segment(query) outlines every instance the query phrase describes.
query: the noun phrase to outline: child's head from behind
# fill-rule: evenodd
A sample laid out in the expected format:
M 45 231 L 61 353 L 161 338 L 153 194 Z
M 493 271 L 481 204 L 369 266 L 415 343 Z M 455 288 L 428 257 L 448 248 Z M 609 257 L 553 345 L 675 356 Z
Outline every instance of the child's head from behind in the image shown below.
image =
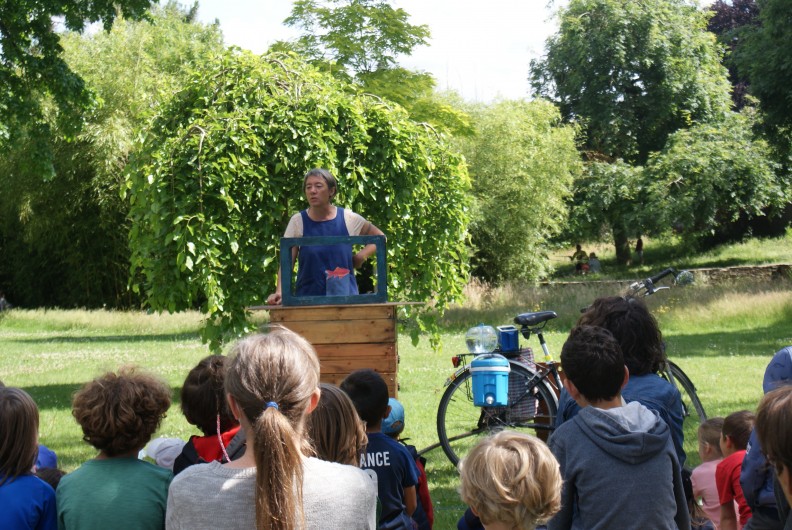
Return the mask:
M 720 439 L 724 422 L 724 418 L 720 417 L 716 417 L 708 419 L 699 426 L 698 431 L 698 438 L 699 446 L 698 451 L 702 462 L 718 459 L 724 457 L 720 447 Z
M 225 374 L 224 365 L 226 358 L 220 355 L 211 355 L 201 360 L 188 374 L 181 391 L 181 409 L 189 423 L 196 426 L 206 435 L 215 434 L 218 429 L 217 424 L 219 415 L 220 432 L 226 432 L 237 424 L 228 406 L 224 389 L 224 380 Z
M 305 433 L 305 424 L 308 415 L 318 403 L 320 365 L 315 350 L 307 340 L 286 328 L 274 326 L 269 333 L 251 335 L 236 342 L 226 363 L 225 388 L 232 410 L 238 414 L 252 444 L 247 450 L 253 453 L 256 466 L 256 528 L 284 529 L 297 527 L 302 515 L 303 456 L 310 453 L 310 443 Z
M 560 509 L 560 497 L 562 482 L 558 463 L 546 445 L 536 437 L 509 431 L 503 431 L 481 441 L 460 464 L 460 494 L 463 501 L 469 505 L 485 525 L 503 523 L 506 527 L 524 530 L 532 529 L 548 520 Z
M 38 450 L 38 437 L 39 415 L 37 407 L 32 398 L 22 389 L 11 387 L 0 386 L 0 452 L 0 484 L 25 474 L 30 473 L 36 461 Z
M 370 431 L 379 429 L 388 409 L 389 394 L 387 385 L 382 376 L 372 369 L 362 369 L 351 372 L 342 382 L 340 387 L 351 399 L 360 417 L 366 424 L 366 429 Z
M 641 299 L 614 296 L 598 298 L 581 316 L 577 324 L 605 328 L 613 335 L 620 345 L 626 366 L 628 367 L 631 375 L 636 376 L 656 372 L 663 368 L 666 358 L 662 342 L 662 336 L 657 322 Z
M 317 456 L 322 460 L 357 466 L 360 460 L 360 456 L 365 450 L 367 439 L 364 426 L 357 413 L 351 400 L 346 393 L 333 384 L 320 383 L 321 397 L 316 408 L 308 417 L 307 430 Z
M 108 372 L 88 383 L 75 393 L 72 404 L 72 413 L 84 433 L 83 439 L 109 457 L 120 456 L 139 451 L 147 444 L 158 428 L 171 403 L 171 393 L 169 387 L 158 378 L 133 367 L 123 367 L 117 373 Z
M 589 403 L 612 399 L 619 395 L 625 379 L 625 364 L 619 344 L 607 329 L 593 326 L 576 326 L 571 332 L 562 348 L 561 357 L 562 370 L 566 377 Z
M 788 501 L 792 498 L 792 385 L 778 388 L 767 393 L 760 402 L 756 418 L 756 425 L 757 435 L 761 446 L 769 462 L 774 466 L 781 485 Z
M 747 410 L 741 410 L 733 413 L 727 416 L 724 420 L 721 432 L 720 444 L 722 453 L 727 456 L 737 451 L 746 449 L 750 435 L 754 425 L 755 415 L 751 412 Z

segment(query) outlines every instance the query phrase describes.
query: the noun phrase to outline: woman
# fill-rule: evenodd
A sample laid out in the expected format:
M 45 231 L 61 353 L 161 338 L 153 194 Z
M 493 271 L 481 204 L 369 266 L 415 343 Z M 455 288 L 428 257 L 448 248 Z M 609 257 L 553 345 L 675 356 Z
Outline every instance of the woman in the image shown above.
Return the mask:
M 384 235 L 382 231 L 359 215 L 349 210 L 335 206 L 331 202 L 337 192 L 337 181 L 326 169 L 313 168 L 304 176 L 304 191 L 309 204 L 308 208 L 292 216 L 283 237 L 314 237 Z M 299 257 L 299 265 L 296 289 L 297 296 L 351 295 L 358 294 L 353 269 L 360 267 L 370 255 L 376 251 L 376 246 L 372 244 L 366 246 L 353 256 L 352 245 L 314 245 L 292 248 L 292 263 Z M 267 297 L 267 303 L 274 305 L 280 304 L 282 299 L 282 271 L 279 270 L 276 292 Z
M 273 530 L 300 529 L 372 529 L 376 527 L 376 483 L 363 471 L 355 467 L 328 462 L 306 456 L 311 450 L 305 427 L 307 417 L 319 403 L 319 361 L 312 346 L 300 336 L 284 328 L 276 328 L 267 335 L 254 335 L 238 341 L 226 366 L 225 389 L 231 411 L 239 420 L 246 435 L 247 450 L 241 458 L 224 464 L 214 462 L 190 466 L 173 480 L 168 497 L 166 529 L 269 529 Z

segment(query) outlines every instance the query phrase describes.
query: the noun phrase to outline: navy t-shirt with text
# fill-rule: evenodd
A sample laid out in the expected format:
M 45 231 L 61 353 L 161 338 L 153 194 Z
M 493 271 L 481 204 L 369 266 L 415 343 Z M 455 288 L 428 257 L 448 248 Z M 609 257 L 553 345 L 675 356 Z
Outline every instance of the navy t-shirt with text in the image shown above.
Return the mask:
M 405 512 L 404 493 L 405 488 L 418 485 L 418 472 L 414 461 L 405 447 L 397 441 L 381 433 L 368 433 L 368 442 L 365 453 L 361 457 L 361 468 L 373 470 L 377 474 L 379 499 L 382 506 L 382 510 L 378 525 L 380 530 L 412 529 L 412 522 Z

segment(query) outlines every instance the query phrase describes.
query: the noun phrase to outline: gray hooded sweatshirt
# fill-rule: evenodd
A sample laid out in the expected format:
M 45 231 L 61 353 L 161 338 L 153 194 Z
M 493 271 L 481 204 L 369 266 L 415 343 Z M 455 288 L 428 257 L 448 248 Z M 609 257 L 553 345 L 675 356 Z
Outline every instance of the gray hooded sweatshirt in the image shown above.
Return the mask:
M 571 420 L 558 427 L 549 440 L 549 447 L 558 460 L 564 481 L 561 510 L 548 524 L 549 530 L 571 529 L 588 530 L 642 529 L 661 530 L 690 529 L 690 521 L 681 476 L 681 471 L 668 427 L 656 414 L 637 402 L 632 402 L 624 406 L 606 410 L 589 406 L 584 408 Z

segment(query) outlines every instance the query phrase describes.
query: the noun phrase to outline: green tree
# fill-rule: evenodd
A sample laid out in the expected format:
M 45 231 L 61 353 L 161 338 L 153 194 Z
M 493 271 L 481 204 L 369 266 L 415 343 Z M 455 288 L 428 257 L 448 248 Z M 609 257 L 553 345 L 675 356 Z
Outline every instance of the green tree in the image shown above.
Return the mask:
M 469 183 L 464 162 L 431 129 L 411 121 L 402 109 L 372 97 L 354 95 L 335 79 L 295 59 L 281 55 L 257 56 L 234 49 L 198 68 L 185 86 L 159 113 L 142 140 L 128 181 L 132 226 L 130 234 L 133 272 L 149 305 L 158 310 L 178 311 L 198 303 L 209 316 L 203 337 L 216 347 L 227 333 L 241 333 L 248 329 L 246 307 L 261 303 L 275 287 L 278 243 L 290 215 L 304 206 L 301 175 L 314 166 L 328 167 L 339 180 L 339 205 L 350 205 L 388 234 L 388 280 L 391 299 L 429 301 L 440 310 L 459 296 L 467 278 L 466 262 L 467 194 Z
M 753 31 L 745 33 L 743 42 L 738 49 L 737 61 L 740 72 L 746 73 L 750 81 L 750 92 L 758 98 L 767 124 L 776 131 L 775 142 L 783 146 L 789 147 L 789 130 L 792 125 L 792 53 L 792 27 L 789 23 L 789 14 L 792 9 L 792 0 L 758 0 L 760 26 Z
M 729 107 L 729 85 L 714 36 L 706 30 L 707 14 L 697 8 L 696 3 L 683 0 L 571 0 L 569 6 L 561 11 L 560 31 L 547 40 L 545 58 L 531 63 L 532 83 L 535 91 L 557 103 L 565 119 L 582 124 L 585 131 L 584 147 L 592 160 L 622 160 L 627 164 L 639 166 L 644 165 L 651 152 L 662 149 L 669 134 L 698 122 L 707 122 L 721 119 Z M 589 227 L 588 232 L 612 232 L 619 262 L 628 260 L 626 227 L 643 215 L 644 204 L 628 202 L 620 205 L 611 204 L 610 214 L 625 215 L 625 220 L 618 222 L 613 216 L 607 225 Z M 594 167 L 587 178 L 620 176 L 611 183 L 619 187 L 630 172 L 620 165 L 611 172 Z M 580 194 L 593 187 L 587 179 L 577 187 L 573 209 L 586 208 L 600 200 L 595 197 L 585 198 Z M 574 215 L 579 220 L 591 218 L 592 222 L 603 217 L 582 210 Z M 630 197 L 631 193 L 609 193 L 609 198 Z M 606 182 L 596 186 L 605 191 L 611 186 Z
M 475 135 L 459 140 L 460 148 L 468 161 L 475 199 L 475 207 L 470 229 L 474 249 L 471 261 L 473 275 L 490 282 L 499 283 L 505 280 L 535 280 L 546 273 L 548 241 L 562 231 L 567 219 L 566 198 L 570 195 L 573 181 L 583 170 L 577 150 L 575 127 L 562 124 L 560 114 L 555 106 L 544 100 L 519 101 L 499 101 L 490 105 L 476 105 L 469 110 L 475 125 Z
M 119 19 L 110 32 L 100 32 L 89 36 L 72 33 L 61 36 L 65 60 L 93 94 L 94 104 L 81 115 L 85 126 L 73 137 L 60 126 L 56 110 L 43 103 L 44 117 L 53 133 L 45 145 L 52 156 L 51 173 L 43 175 L 35 166 L 25 162 L 38 155 L 35 127 L 21 127 L 0 158 L 0 236 L 3 248 L 3 259 L 0 263 L 0 279 L 17 304 L 31 306 L 128 306 L 136 302 L 127 289 L 129 264 L 127 203 L 120 198 L 124 167 L 133 141 L 145 123 L 146 114 L 181 84 L 188 64 L 214 50 L 222 49 L 222 38 L 217 27 L 192 23 L 192 14 L 170 4 L 163 8 L 155 8 L 144 23 Z
M 780 207 L 789 200 L 790 182 L 779 178 L 779 166 L 772 161 L 770 148 L 766 141 L 754 138 L 751 119 L 752 109 L 747 109 L 740 114 L 732 113 L 722 123 L 700 124 L 673 134 L 662 152 L 653 155 L 646 169 L 651 188 L 651 196 L 662 203 L 653 210 L 663 212 L 666 223 L 685 235 L 691 242 L 720 233 L 724 234 L 739 220 L 765 216 L 768 209 Z
M 284 21 L 287 25 L 301 29 L 303 33 L 295 42 L 277 42 L 270 51 L 293 51 L 307 58 L 312 64 L 342 80 L 351 82 L 349 88 L 376 95 L 397 103 L 404 107 L 415 121 L 426 122 L 437 128 L 459 135 L 471 134 L 472 128 L 468 116 L 433 92 L 436 84 L 432 74 L 409 70 L 398 66 L 398 56 L 410 55 L 417 46 L 426 45 L 430 30 L 425 25 L 414 25 L 409 22 L 409 14 L 402 9 L 394 9 L 388 2 L 379 0 L 296 0 L 291 15 Z
M 152 0 L 88 0 L 77 2 L 66 0 L 31 0 L 23 2 L 10 0 L 3 0 L 0 4 L 0 86 L 4 87 L 0 93 L 0 142 L 7 140 L 21 127 L 26 128 L 22 135 L 28 141 L 34 140 L 39 151 L 33 163 L 46 172 L 50 156 L 46 149 L 46 136 L 49 131 L 49 120 L 44 120 L 42 95 L 50 96 L 56 105 L 61 128 L 73 132 L 79 129 L 81 110 L 90 104 L 90 95 L 79 75 L 72 71 L 62 55 L 63 49 L 52 18 L 60 17 L 66 29 L 81 32 L 88 23 L 101 22 L 108 31 L 119 14 L 130 19 L 139 19 L 145 16 Z
M 417 26 L 409 23 L 409 14 L 402 9 L 394 9 L 388 2 L 380 0 L 329 0 L 322 2 L 315 0 L 296 0 L 291 15 L 284 21 L 287 25 L 303 29 L 303 35 L 297 40 L 297 46 L 316 61 L 341 68 L 352 78 L 357 75 L 397 67 L 397 55 L 410 55 L 416 46 L 425 45 L 429 36 L 429 28 L 423 25 Z
M 567 233 L 575 238 L 602 240 L 610 237 L 615 245 L 617 263 L 627 264 L 630 258 L 629 238 L 648 232 L 654 228 L 654 214 L 648 207 L 646 186 L 643 167 L 630 165 L 622 160 L 618 159 L 614 161 L 593 160 L 586 163 L 584 175 L 575 181 L 573 189 L 573 196 L 570 202 L 570 215 Z

